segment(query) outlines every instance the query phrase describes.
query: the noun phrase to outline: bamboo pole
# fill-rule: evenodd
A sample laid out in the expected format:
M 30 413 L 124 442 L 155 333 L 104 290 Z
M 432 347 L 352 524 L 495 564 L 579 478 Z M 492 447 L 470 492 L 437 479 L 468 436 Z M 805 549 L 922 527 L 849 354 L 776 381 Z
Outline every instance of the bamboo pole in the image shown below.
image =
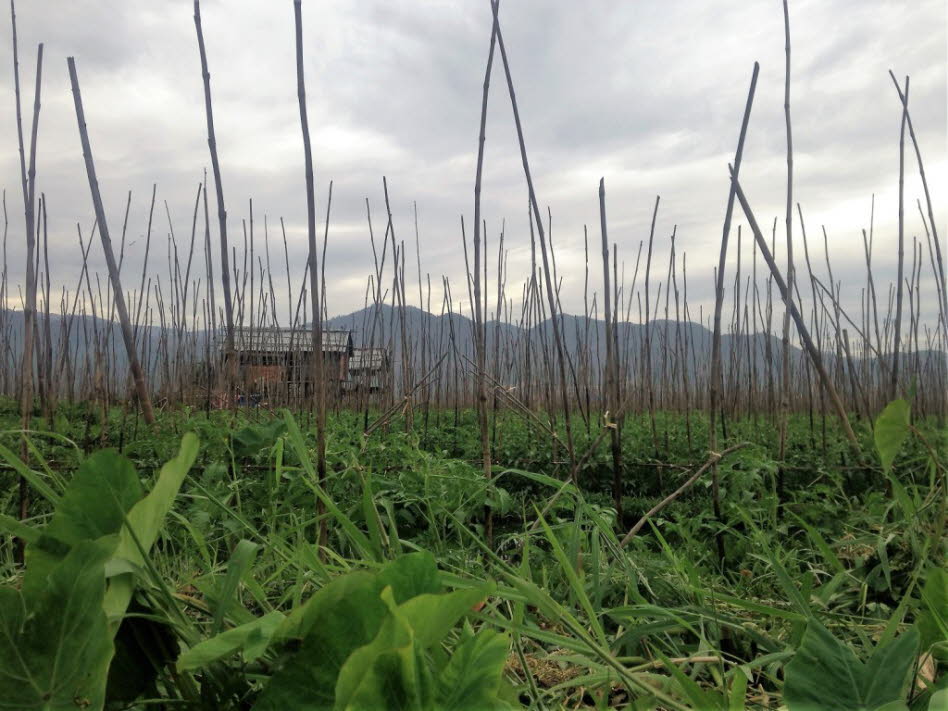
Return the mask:
M 309 272 L 312 309 L 312 372 L 316 411 L 317 473 L 320 486 L 325 486 L 327 474 L 325 424 L 325 389 L 322 352 L 322 318 L 321 295 L 316 236 L 314 171 L 305 92 L 302 26 L 302 0 L 294 0 L 297 88 L 304 155 L 307 207 L 307 231 L 309 254 Z M 319 544 L 321 551 L 328 544 L 328 529 L 324 514 L 324 505 L 320 499 L 317 503 L 317 515 L 320 519 Z
M 823 384 L 830 396 L 838 415 L 845 434 L 855 454 L 862 461 L 862 455 L 859 445 L 848 418 L 845 407 L 836 389 L 827 374 L 822 362 L 822 357 L 815 345 L 795 304 L 790 296 L 788 288 L 760 231 L 758 224 L 736 177 L 732 177 L 734 190 L 754 235 L 762 255 L 766 261 L 783 300 L 797 327 L 798 333 Z
M 67 61 L 83 155 L 99 232 L 113 290 L 113 297 L 120 321 L 123 339 L 138 398 L 142 409 L 145 422 L 150 425 L 154 422 L 154 415 L 146 382 L 138 357 L 128 312 L 117 266 L 113 252 L 108 227 L 99 189 L 84 113 L 74 57 L 68 57 Z
M 221 280 L 224 294 L 225 334 L 225 356 L 228 368 L 227 386 L 232 390 L 234 381 L 230 371 L 235 365 L 235 352 L 233 302 L 230 281 L 229 250 L 227 231 L 227 219 L 214 125 L 209 72 L 201 22 L 200 7 L 200 0 L 194 0 L 194 19 L 198 43 L 203 79 L 208 142 L 216 190 L 221 252 Z
M 480 271 L 481 253 L 481 195 L 486 123 L 491 72 L 498 32 L 498 20 L 497 15 L 499 0 L 493 2 L 493 19 L 483 86 L 479 125 L 478 145 L 474 189 L 474 227 L 473 238 L 474 256 L 473 285 L 474 307 L 474 335 L 475 357 L 477 366 L 475 376 L 477 393 L 476 398 L 482 460 L 482 470 L 488 485 L 492 478 L 491 453 L 491 444 L 489 435 L 487 394 L 485 381 L 486 359 L 486 336 L 482 305 L 482 280 Z M 485 536 L 488 547 L 493 545 L 493 510 L 485 504 Z M 486 234 L 484 261 L 486 270 Z

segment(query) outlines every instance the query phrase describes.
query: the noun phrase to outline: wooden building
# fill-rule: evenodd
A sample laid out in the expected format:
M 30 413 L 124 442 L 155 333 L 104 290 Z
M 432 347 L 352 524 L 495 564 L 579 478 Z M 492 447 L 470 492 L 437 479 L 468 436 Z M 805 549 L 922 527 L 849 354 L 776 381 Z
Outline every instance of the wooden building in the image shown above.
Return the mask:
M 266 396 L 271 393 L 287 393 L 291 395 L 305 395 L 312 392 L 314 349 L 311 329 L 268 328 L 251 331 L 239 330 L 235 333 L 235 349 L 237 361 L 237 384 L 246 393 Z M 350 359 L 353 353 L 351 332 L 347 330 L 323 330 L 322 335 L 322 351 L 323 373 L 329 392 L 340 390 L 349 377 Z
M 378 392 L 385 390 L 389 385 L 389 375 L 391 368 L 391 363 L 388 350 L 384 348 L 355 348 L 349 361 L 346 389 L 351 391 Z

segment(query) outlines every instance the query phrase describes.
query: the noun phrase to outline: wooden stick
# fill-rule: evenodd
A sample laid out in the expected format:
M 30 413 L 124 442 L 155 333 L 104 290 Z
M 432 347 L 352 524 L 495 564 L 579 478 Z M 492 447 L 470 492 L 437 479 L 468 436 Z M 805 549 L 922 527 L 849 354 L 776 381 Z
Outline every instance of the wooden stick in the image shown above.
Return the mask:
M 301 0 L 294 0 L 297 88 L 304 154 L 307 206 L 307 228 L 309 252 L 309 269 L 312 309 L 313 369 L 313 383 L 316 407 L 317 471 L 320 486 L 325 486 L 327 472 L 326 461 L 325 414 L 325 394 L 322 349 L 322 319 L 320 274 L 317 263 L 317 252 L 315 214 L 315 196 L 313 162 L 306 101 L 304 75 Z M 328 530 L 321 501 L 317 501 L 317 515 L 320 519 L 319 545 L 321 549 L 328 543 Z
M 861 461 L 862 455 L 859 445 L 850 423 L 844 406 L 836 389 L 824 368 L 821 355 L 814 344 L 800 314 L 789 293 L 788 288 L 760 231 L 758 224 L 736 177 L 732 177 L 735 192 L 754 235 L 761 253 L 769 268 L 786 306 L 797 327 L 799 334 L 824 386 L 829 394 L 839 417 L 842 426 L 852 448 Z
M 721 459 L 738 450 L 749 445 L 746 441 L 727 448 L 721 452 L 712 452 L 706 462 L 690 477 L 679 487 L 641 517 L 620 542 L 620 547 L 624 547 L 639 531 L 651 517 L 660 511 L 686 491 L 710 468 L 718 463 Z
M 493 3 L 493 17 L 488 56 L 483 84 L 474 190 L 474 229 L 473 236 L 474 258 L 473 284 L 474 308 L 474 335 L 475 357 L 477 365 L 475 376 L 476 384 L 476 404 L 482 456 L 482 468 L 485 480 L 490 483 L 492 477 L 491 454 L 491 443 L 489 438 L 487 393 L 485 380 L 486 360 L 486 336 L 482 304 L 482 280 L 480 271 L 481 253 L 481 194 L 487 112 L 490 80 L 498 29 L 497 13 L 499 0 Z M 491 508 L 485 505 L 485 536 L 488 547 L 493 545 L 493 513 Z M 484 265 L 486 270 L 486 237 L 485 233 Z M 483 299 L 486 308 L 486 292 Z
M 91 148 L 88 135 L 74 57 L 68 57 L 67 61 L 83 155 L 94 208 L 113 291 L 113 297 L 119 317 L 123 339 L 138 398 L 142 408 L 144 420 L 148 424 L 155 423 L 151 402 L 144 375 L 138 357 L 128 312 L 112 247 L 104 209 L 99 190 Z

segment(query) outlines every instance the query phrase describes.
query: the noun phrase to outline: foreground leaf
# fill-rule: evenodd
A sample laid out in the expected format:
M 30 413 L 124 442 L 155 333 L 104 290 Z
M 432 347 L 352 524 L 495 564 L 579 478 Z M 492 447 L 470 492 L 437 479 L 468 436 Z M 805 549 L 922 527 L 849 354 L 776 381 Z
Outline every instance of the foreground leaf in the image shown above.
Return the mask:
M 146 497 L 137 502 L 127 514 L 126 525 L 122 527 L 115 555 L 140 566 L 145 562 L 142 552 L 147 553 L 156 539 L 162 523 L 173 504 L 181 485 L 197 456 L 199 445 L 198 437 L 192 433 L 186 433 L 182 439 L 178 455 L 163 466 L 154 487 Z M 130 572 L 113 577 L 103 604 L 111 623 L 114 634 L 131 599 L 135 584 L 135 576 Z
M 784 686 L 784 698 L 790 711 L 874 711 L 887 704 L 902 700 L 908 674 L 915 660 L 918 646 L 918 631 L 913 627 L 894 641 L 876 650 L 868 664 L 863 664 L 849 647 L 838 640 L 819 623 L 814 620 L 809 623 L 799 650 L 786 668 L 786 682 Z
M 510 707 L 498 697 L 503 681 L 503 672 L 510 646 L 509 641 L 504 635 L 488 630 L 483 630 L 459 645 L 437 680 L 437 688 L 439 708 L 461 711 L 496 711 Z
M 85 709 L 95 711 L 103 707 L 108 669 L 114 650 L 102 604 L 105 588 L 104 565 L 115 545 L 114 538 L 95 542 L 81 541 L 49 574 L 45 589 L 26 599 L 14 588 L 0 588 L 0 709 L 50 711 Z

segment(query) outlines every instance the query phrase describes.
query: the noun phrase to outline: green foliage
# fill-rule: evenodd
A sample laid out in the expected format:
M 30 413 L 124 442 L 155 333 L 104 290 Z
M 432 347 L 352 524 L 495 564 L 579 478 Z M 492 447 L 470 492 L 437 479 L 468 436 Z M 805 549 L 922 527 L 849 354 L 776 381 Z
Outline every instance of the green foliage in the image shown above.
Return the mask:
M 921 646 L 923 650 L 930 650 L 940 660 L 944 662 L 948 661 L 948 572 L 943 568 L 933 568 L 929 573 L 928 578 L 922 591 L 922 610 L 918 624 L 921 635 Z
M 879 453 L 884 471 L 889 471 L 895 458 L 909 434 L 910 416 L 910 409 L 908 403 L 902 399 L 898 399 L 891 402 L 885 407 L 876 420 L 874 431 L 876 449 Z
M 913 627 L 889 644 L 875 649 L 866 663 L 862 663 L 848 646 L 838 640 L 816 620 L 809 622 L 800 647 L 786 669 L 784 696 L 790 711 L 873 711 L 905 707 L 903 696 L 909 672 L 916 660 L 919 643 L 918 629 Z
M 492 591 L 489 585 L 443 593 L 434 559 L 426 552 L 404 555 L 375 573 L 359 571 L 334 579 L 299 609 L 285 623 L 280 635 L 301 640 L 300 650 L 292 654 L 271 679 L 254 708 L 263 711 L 271 709 L 361 709 L 386 708 L 424 709 L 453 708 L 445 703 L 460 687 L 467 688 L 470 697 L 492 705 L 482 708 L 505 708 L 497 697 L 508 643 L 487 630 L 465 641 L 455 653 L 462 656 L 452 663 L 444 654 L 432 655 L 432 649 L 441 644 L 457 622 Z M 476 669 L 470 663 L 473 657 L 482 662 Z M 500 644 L 504 650 L 497 660 Z
M 97 541 L 80 541 L 63 559 L 52 566 L 42 586 L 37 584 L 27 596 L 9 586 L 0 589 L 0 708 L 22 710 L 52 711 L 81 708 L 101 709 L 104 702 L 108 667 L 114 650 L 102 604 L 105 587 L 105 564 L 116 544 L 115 537 L 106 537 Z
M 67 439 L 73 422 L 83 422 L 82 404 L 56 424 L 63 432 L 30 440 L 30 467 L 15 456 L 20 434 L 1 435 L 0 565 L 3 625 L 18 650 L 54 650 L 54 640 L 27 611 L 47 604 L 47 624 L 59 623 L 66 608 L 53 574 L 92 546 L 109 547 L 103 561 L 86 560 L 75 580 L 99 580 L 98 612 L 82 628 L 106 630 L 89 638 L 86 677 L 76 668 L 29 662 L 40 689 L 57 684 L 66 708 L 143 709 L 156 705 L 188 709 L 393 708 L 624 708 L 641 709 L 870 708 L 925 710 L 943 702 L 948 630 L 948 576 L 937 566 L 943 558 L 944 434 L 919 415 L 909 429 L 907 405 L 889 407 L 875 427 L 856 425 L 866 452 L 875 439 L 886 470 L 854 462 L 833 418 L 812 418 L 792 416 L 785 460 L 775 461 L 775 429 L 765 417 L 728 420 L 725 440 L 753 443 L 719 465 L 722 516 L 710 510 L 710 476 L 668 505 L 623 549 L 618 541 L 638 518 L 683 482 L 705 458 L 706 423 L 672 414 L 655 413 L 662 450 L 656 454 L 648 416 L 629 415 L 623 427 L 624 519 L 612 507 L 609 438 L 590 453 L 572 485 L 562 448 L 512 412 L 499 413 L 494 446 L 494 478 L 484 481 L 474 413 L 432 413 L 409 430 L 400 419 L 364 438 L 361 413 L 335 412 L 327 424 L 327 479 L 317 480 L 315 436 L 307 414 L 270 419 L 262 410 L 200 413 L 165 410 L 154 427 L 132 438 L 119 413 L 95 420 L 90 441 L 101 431 L 123 450 L 85 454 Z M 31 519 L 17 521 L 14 483 L 22 474 L 35 494 Z M 578 417 L 573 428 L 578 454 L 600 434 Z M 26 569 L 14 565 L 12 535 L 26 542 Z M 483 525 L 486 507 L 494 512 L 494 539 L 488 546 Z M 2 648 L 0 673 L 22 677 Z M 94 662 L 100 636 L 112 661 Z M 13 695 L 13 708 L 46 708 Z M 712 541 L 720 534 L 726 547 L 721 560 Z
M 207 666 L 213 662 L 224 659 L 239 651 L 243 662 L 250 663 L 261 657 L 286 619 L 284 615 L 278 611 L 273 611 L 261 617 L 233 628 L 201 642 L 180 655 L 177 660 L 177 668 L 182 671 L 199 669 Z

